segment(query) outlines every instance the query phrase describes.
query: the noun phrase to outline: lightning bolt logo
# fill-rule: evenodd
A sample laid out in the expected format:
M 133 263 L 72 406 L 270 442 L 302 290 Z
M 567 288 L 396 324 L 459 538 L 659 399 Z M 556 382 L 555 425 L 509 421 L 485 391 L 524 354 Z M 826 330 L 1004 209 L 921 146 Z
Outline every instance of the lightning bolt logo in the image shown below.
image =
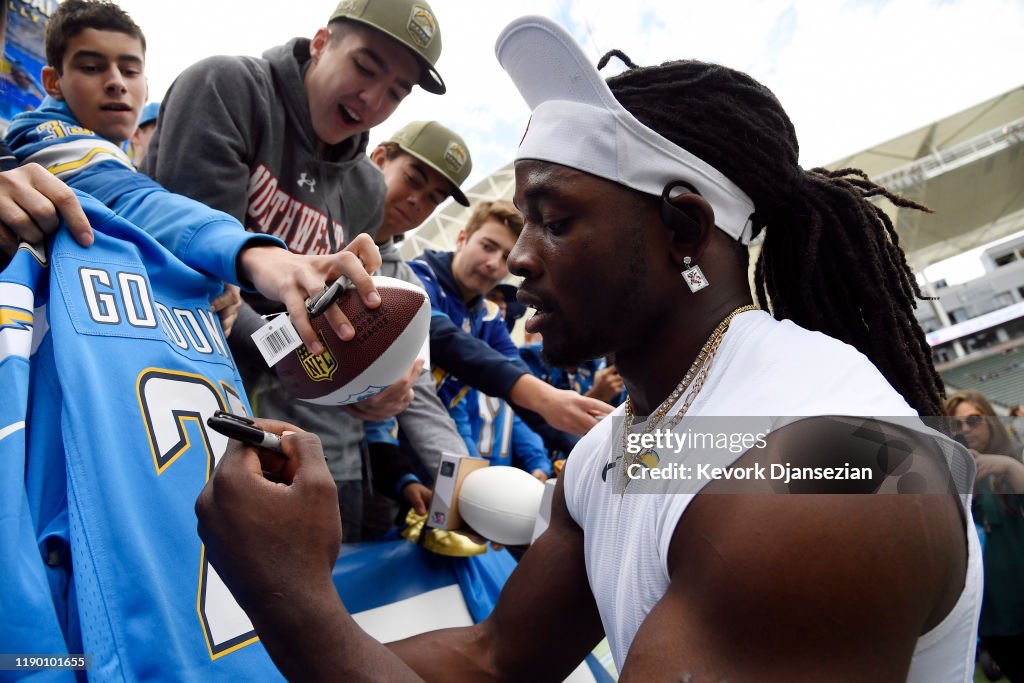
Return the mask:
M 32 311 L 17 307 L 11 306 L 0 305 L 0 331 L 9 328 L 19 330 L 31 331 L 34 319 Z

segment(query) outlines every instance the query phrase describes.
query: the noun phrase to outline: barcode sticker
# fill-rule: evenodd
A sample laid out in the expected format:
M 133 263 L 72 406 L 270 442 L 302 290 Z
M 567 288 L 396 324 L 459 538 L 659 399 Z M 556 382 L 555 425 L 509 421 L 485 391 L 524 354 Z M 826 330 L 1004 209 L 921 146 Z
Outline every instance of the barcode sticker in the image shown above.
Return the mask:
M 282 314 L 270 320 L 268 324 L 258 330 L 251 335 L 253 340 L 269 367 L 272 367 L 294 350 L 302 346 L 302 342 L 291 323 L 288 314 Z

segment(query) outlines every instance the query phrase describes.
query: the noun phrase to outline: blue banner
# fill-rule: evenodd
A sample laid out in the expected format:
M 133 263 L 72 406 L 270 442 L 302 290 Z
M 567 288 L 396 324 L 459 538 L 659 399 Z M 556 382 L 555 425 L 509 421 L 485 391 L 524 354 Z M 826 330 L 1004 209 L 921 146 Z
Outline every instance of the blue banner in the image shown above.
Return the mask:
M 35 109 L 45 96 L 41 76 L 42 69 L 46 64 L 44 38 L 46 24 L 58 5 L 58 0 L 0 0 L 8 4 L 8 14 L 3 57 L 0 61 L 0 123 L 4 128 L 13 116 L 22 111 Z

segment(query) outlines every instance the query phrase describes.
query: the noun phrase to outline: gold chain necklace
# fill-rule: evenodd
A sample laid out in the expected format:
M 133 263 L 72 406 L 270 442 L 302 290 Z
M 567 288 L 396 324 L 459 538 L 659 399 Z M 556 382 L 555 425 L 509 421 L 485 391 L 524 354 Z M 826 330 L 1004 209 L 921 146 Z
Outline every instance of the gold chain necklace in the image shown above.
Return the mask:
M 715 355 L 733 319 L 743 312 L 759 310 L 758 306 L 750 304 L 734 310 L 721 321 L 708 338 L 682 379 L 672 392 L 661 404 L 641 433 L 641 437 L 654 431 L 692 382 L 693 388 L 680 409 L 664 427 L 667 431 L 673 429 L 686 413 L 701 390 L 703 386 Z M 649 468 L 658 464 L 660 457 L 652 450 L 642 450 L 631 456 L 627 451 L 634 418 L 632 397 L 627 397 L 625 405 L 625 420 L 623 430 L 623 495 L 630 481 L 628 473 L 630 466 L 640 463 Z

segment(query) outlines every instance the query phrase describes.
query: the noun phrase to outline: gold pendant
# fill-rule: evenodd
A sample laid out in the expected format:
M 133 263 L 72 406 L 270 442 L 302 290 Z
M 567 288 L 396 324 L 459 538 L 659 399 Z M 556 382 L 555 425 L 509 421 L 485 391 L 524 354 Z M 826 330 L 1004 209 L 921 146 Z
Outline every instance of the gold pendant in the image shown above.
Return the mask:
M 660 461 L 660 456 L 653 450 L 649 450 L 638 457 L 636 462 L 642 465 L 648 469 L 652 469 L 658 465 Z

